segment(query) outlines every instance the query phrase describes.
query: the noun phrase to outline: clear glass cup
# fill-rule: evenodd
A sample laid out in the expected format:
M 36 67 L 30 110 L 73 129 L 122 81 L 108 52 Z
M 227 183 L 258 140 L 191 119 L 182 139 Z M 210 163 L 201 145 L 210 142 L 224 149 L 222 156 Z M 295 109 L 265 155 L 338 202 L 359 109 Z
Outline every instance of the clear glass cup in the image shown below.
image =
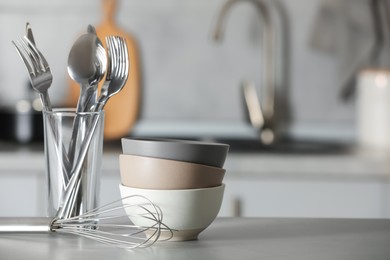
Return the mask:
M 98 206 L 102 157 L 103 149 L 104 112 L 85 112 L 77 113 L 71 109 L 55 109 L 52 111 L 43 111 L 44 129 L 44 140 L 46 168 L 46 172 L 48 187 L 48 216 L 52 217 L 56 216 L 58 210 L 64 206 L 66 189 L 71 178 L 79 171 L 75 169 L 79 169 L 80 177 L 74 198 L 74 206 L 67 217 L 76 216 L 91 210 Z

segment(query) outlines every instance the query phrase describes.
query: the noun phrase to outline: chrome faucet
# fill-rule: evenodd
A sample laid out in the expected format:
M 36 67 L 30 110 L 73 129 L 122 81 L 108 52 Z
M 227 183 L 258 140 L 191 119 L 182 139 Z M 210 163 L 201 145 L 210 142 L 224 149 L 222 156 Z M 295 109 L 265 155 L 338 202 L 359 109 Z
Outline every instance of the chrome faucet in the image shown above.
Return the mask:
M 288 36 L 287 29 L 287 16 L 283 6 L 278 0 L 228 0 L 222 7 L 217 18 L 214 34 L 215 41 L 221 41 L 227 14 L 232 7 L 239 2 L 249 2 L 254 5 L 258 12 L 261 22 L 264 27 L 263 31 L 261 49 L 261 67 L 263 68 L 261 72 L 261 88 L 264 88 L 264 98 L 260 101 L 255 85 L 244 80 L 242 87 L 244 98 L 247 108 L 250 122 L 252 126 L 259 130 L 259 137 L 261 142 L 265 144 L 271 144 L 275 141 L 277 133 L 277 118 L 281 112 L 278 108 L 280 99 L 277 95 L 278 91 L 281 87 L 285 88 L 287 84 L 286 80 L 287 78 L 288 63 L 287 40 Z M 279 28 L 278 33 L 274 30 L 278 29 L 276 25 L 275 14 L 278 16 Z

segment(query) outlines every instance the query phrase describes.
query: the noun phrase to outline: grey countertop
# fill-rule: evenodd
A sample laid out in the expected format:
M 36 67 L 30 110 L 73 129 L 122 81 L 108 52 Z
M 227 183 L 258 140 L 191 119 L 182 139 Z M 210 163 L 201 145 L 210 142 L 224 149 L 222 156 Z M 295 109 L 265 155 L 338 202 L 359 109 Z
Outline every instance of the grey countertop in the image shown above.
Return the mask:
M 126 250 L 107 246 L 91 240 L 70 235 L 56 234 L 0 234 L 0 259 L 37 259 L 41 260 L 86 259 L 139 259 L 216 259 L 300 259 L 331 260 L 346 259 L 365 259 L 386 260 L 390 259 L 390 220 L 350 219 L 297 219 L 259 218 L 218 218 L 200 235 L 199 240 L 186 242 L 158 242 L 151 247 L 144 249 Z

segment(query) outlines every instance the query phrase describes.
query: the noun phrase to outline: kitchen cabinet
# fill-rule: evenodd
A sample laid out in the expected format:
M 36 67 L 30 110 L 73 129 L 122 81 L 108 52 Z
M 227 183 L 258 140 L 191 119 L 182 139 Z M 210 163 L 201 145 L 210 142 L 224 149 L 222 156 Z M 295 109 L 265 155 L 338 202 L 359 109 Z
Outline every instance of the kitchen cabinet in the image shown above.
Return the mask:
M 389 194 L 387 190 L 389 186 L 378 181 L 346 181 L 324 180 L 266 180 L 235 180 L 226 182 L 225 204 L 222 212 L 226 215 L 250 216 L 283 217 L 319 217 L 352 218 L 386 218 L 390 216 L 388 210 L 389 208 L 387 204 Z
M 45 203 L 46 188 L 44 176 L 41 172 L 32 170 L 20 172 L 21 171 L 15 172 L 9 170 L 5 172 L 1 171 L 0 176 L 0 216 L 38 216 L 44 214 L 46 202 Z
M 228 170 L 226 177 L 226 191 L 221 213 L 225 215 L 281 217 L 320 217 L 343 218 L 390 218 L 390 170 L 387 155 L 380 153 L 363 153 L 356 150 L 346 154 L 310 155 L 262 154 L 236 154 L 230 157 L 226 166 Z
M 390 169 L 386 155 L 375 156 L 354 152 L 346 154 L 308 155 L 253 153 L 230 153 L 225 165 L 227 170 L 224 181 L 226 185 L 224 199 L 219 216 L 272 217 L 316 217 L 349 218 L 390 218 Z M 0 216 L 39 216 L 45 214 L 45 205 L 46 184 L 43 151 L 39 150 L 8 150 L 0 152 Z M 104 152 L 102 167 L 101 196 L 101 203 L 107 203 L 120 198 L 118 186 L 120 182 L 119 167 L 119 148 Z

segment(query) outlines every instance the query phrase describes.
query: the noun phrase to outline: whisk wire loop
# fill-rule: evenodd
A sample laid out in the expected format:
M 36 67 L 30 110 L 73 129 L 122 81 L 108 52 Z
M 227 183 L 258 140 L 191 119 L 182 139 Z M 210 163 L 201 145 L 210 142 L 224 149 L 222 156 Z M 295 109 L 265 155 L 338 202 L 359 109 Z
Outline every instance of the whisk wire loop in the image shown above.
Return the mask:
M 63 233 L 73 234 L 98 241 L 108 245 L 129 249 L 141 247 L 146 247 L 152 245 L 159 240 L 162 231 L 171 233 L 171 238 L 173 235 L 173 231 L 163 223 L 163 214 L 160 208 L 147 198 L 140 195 L 131 195 L 96 208 L 77 216 L 60 219 L 54 219 L 51 225 L 51 230 L 56 232 Z M 128 224 L 123 224 L 123 217 L 129 222 L 129 214 L 133 217 L 137 217 L 147 219 L 151 223 L 146 226 L 140 226 L 132 223 Z M 130 208 L 130 211 L 125 210 Z M 147 234 L 145 238 L 145 231 Z M 126 211 L 126 214 L 122 213 Z

